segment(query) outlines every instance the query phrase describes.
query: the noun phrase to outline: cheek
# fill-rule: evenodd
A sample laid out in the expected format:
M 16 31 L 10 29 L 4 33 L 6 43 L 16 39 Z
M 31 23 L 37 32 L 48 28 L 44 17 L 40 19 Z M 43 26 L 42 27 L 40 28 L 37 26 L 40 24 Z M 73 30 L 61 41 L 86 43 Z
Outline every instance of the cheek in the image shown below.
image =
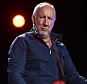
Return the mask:
M 38 26 L 42 25 L 43 21 L 41 19 L 37 19 L 36 22 L 36 23 Z
M 54 25 L 54 22 L 51 22 L 50 27 L 50 29 L 51 31 Z

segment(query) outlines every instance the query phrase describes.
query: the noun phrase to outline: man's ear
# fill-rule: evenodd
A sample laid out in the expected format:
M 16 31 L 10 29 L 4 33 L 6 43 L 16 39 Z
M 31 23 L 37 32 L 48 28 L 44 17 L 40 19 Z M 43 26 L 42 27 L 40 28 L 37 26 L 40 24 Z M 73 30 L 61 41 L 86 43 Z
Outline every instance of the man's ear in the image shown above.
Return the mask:
M 32 20 L 33 25 L 35 22 L 35 16 L 33 14 L 31 18 Z

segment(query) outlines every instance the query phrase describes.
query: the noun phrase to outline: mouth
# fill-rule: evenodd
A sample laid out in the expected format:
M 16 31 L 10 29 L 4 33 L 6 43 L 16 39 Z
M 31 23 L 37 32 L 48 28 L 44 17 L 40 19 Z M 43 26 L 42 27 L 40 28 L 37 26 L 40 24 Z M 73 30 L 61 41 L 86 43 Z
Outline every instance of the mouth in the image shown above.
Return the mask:
M 48 36 L 49 35 L 49 31 L 47 29 L 43 29 L 38 33 L 42 36 Z
M 48 27 L 42 27 L 42 29 L 41 27 L 42 31 L 48 31 Z

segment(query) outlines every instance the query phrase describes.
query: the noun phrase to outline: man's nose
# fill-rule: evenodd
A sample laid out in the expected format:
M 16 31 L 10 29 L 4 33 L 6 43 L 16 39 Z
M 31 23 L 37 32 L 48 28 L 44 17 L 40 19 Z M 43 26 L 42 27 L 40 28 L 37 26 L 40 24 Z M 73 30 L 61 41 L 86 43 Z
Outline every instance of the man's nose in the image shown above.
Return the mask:
M 46 27 L 48 26 L 48 22 L 46 18 L 45 19 L 43 23 L 43 26 Z
M 48 25 L 47 24 L 43 24 L 44 27 L 48 27 Z

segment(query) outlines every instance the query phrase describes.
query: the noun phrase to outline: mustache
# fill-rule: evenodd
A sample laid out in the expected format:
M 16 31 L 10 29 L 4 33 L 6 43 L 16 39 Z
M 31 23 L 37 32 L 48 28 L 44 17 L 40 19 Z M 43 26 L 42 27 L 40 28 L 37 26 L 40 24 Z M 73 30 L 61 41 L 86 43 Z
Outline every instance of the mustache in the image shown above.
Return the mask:
M 44 31 L 48 30 L 48 27 L 42 27 L 40 28 Z
M 48 32 L 39 32 L 39 35 L 42 36 L 50 36 L 50 33 Z

